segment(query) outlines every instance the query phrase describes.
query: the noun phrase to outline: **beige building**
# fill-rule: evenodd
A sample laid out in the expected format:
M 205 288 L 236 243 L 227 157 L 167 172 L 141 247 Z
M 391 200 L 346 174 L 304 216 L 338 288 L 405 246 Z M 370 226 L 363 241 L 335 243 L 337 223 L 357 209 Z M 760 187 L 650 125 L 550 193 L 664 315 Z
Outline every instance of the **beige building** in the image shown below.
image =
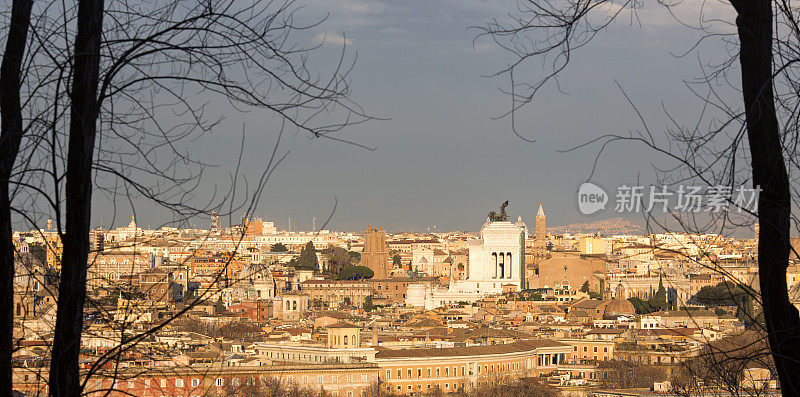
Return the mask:
M 321 303 L 331 309 L 337 308 L 348 305 L 359 307 L 363 306 L 364 301 L 367 296 L 371 296 L 372 292 L 371 283 L 364 281 L 330 280 L 324 279 L 312 279 L 300 282 L 300 289 L 308 294 L 309 300 L 311 304 Z
M 602 259 L 596 258 L 589 258 L 583 259 L 579 256 L 575 254 L 565 253 L 556 253 L 550 258 L 539 263 L 539 274 L 530 285 L 535 288 L 556 288 L 567 287 L 570 289 L 579 290 L 585 282 L 589 282 L 589 291 L 602 292 L 601 285 L 603 276 L 606 271 L 606 264 Z
M 567 356 L 572 350 L 570 346 L 553 340 L 538 339 L 498 345 L 432 349 L 426 348 L 395 350 L 383 350 L 377 353 L 376 360 L 379 366 L 379 377 L 382 387 L 391 392 L 408 395 L 418 395 L 437 389 L 447 393 L 463 390 L 471 390 L 478 386 L 491 386 L 508 379 L 519 377 L 537 376 L 557 370 L 567 360 Z
M 327 348 L 357 348 L 361 346 L 360 331 L 360 327 L 344 322 L 338 322 L 326 327 L 327 333 Z
M 584 237 L 579 239 L 578 244 L 578 249 L 581 254 L 586 255 L 606 255 L 611 253 L 612 249 L 612 244 L 611 240 L 602 238 L 594 237 Z

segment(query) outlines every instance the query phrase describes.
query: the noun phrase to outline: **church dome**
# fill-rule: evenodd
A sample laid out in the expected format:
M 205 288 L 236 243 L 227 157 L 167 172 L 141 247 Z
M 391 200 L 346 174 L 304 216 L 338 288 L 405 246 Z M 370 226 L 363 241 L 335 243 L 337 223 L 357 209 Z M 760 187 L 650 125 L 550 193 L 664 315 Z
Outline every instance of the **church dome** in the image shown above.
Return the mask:
M 604 310 L 604 315 L 608 316 L 621 315 L 635 315 L 635 308 L 633 304 L 629 301 L 624 299 L 612 299 L 606 306 Z

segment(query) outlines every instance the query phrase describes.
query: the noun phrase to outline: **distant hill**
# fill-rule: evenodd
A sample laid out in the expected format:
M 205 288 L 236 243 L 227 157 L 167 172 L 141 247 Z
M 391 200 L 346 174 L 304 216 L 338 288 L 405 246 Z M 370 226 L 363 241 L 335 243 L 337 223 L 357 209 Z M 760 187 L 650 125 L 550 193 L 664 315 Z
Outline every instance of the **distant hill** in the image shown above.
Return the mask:
M 600 233 L 604 235 L 619 234 L 641 234 L 645 229 L 641 226 L 633 223 L 628 219 L 620 217 L 615 218 L 601 219 L 588 222 L 549 227 L 547 228 L 549 233 Z

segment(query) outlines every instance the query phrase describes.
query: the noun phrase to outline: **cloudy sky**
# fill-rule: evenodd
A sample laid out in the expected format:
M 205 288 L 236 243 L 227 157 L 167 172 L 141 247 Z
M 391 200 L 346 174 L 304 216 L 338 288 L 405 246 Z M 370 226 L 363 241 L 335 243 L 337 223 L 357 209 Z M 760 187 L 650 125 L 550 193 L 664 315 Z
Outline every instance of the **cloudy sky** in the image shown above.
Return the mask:
M 514 1 L 498 0 L 309 0 L 299 13 L 310 20 L 327 15 L 327 21 L 301 40 L 326 42 L 316 61 L 318 69 L 335 60 L 333 56 L 344 42 L 357 60 L 352 79 L 353 98 L 370 113 L 385 118 L 342 131 L 339 136 L 376 149 L 372 150 L 292 133 L 280 145 L 289 154 L 267 186 L 256 211 L 284 228 L 290 215 L 293 229 L 310 229 L 313 216 L 321 223 L 339 202 L 328 229 L 361 231 L 368 223 L 394 231 L 455 230 L 478 230 L 488 212 L 509 199 L 509 213 L 531 223 L 541 201 L 552 225 L 590 220 L 577 211 L 576 188 L 589 177 L 598 146 L 566 153 L 560 151 L 608 133 L 626 134 L 642 127 L 614 81 L 618 82 L 637 105 L 656 134 L 667 125 L 664 107 L 682 123 L 693 124 L 701 103 L 693 99 L 683 82 L 699 75 L 701 62 L 712 62 L 724 52 L 719 40 L 690 49 L 701 33 L 683 26 L 657 5 L 640 11 L 636 20 L 628 12 L 590 45 L 575 54 L 571 64 L 559 79 L 560 91 L 551 86 L 518 114 L 518 132 L 537 141 L 530 144 L 513 135 L 508 118 L 492 119 L 507 110 L 511 100 L 498 90 L 506 81 L 485 77 L 506 65 L 512 58 L 487 40 L 473 41 L 478 32 L 469 27 L 485 24 L 493 18 L 504 18 L 514 7 Z M 242 125 L 248 129 L 244 169 L 255 177 L 275 143 L 277 124 L 268 115 L 231 113 L 195 153 L 221 164 L 225 175 L 235 165 Z M 618 144 L 607 149 L 592 180 L 609 188 L 653 179 L 652 165 L 661 161 L 657 156 L 636 145 Z M 687 0 L 678 10 L 678 17 L 695 24 L 701 6 L 709 16 L 732 20 L 724 3 Z M 136 208 L 140 225 L 161 225 L 164 215 L 144 207 Z M 544 73 L 540 62 L 528 63 L 530 78 Z M 112 214 L 100 202 L 94 219 Z M 115 224 L 123 223 L 127 215 L 120 208 Z M 616 215 L 605 211 L 591 219 Z M 196 220 L 197 226 L 207 227 L 204 220 Z M 691 51 L 681 59 L 674 54 Z

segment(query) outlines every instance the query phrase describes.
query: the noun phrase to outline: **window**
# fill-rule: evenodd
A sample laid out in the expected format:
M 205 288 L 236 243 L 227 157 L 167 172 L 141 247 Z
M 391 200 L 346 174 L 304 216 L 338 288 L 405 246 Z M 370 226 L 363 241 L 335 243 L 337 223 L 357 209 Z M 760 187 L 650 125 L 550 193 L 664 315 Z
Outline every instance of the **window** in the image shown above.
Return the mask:
M 144 387 L 147 388 L 151 387 L 150 386 L 151 380 L 149 379 L 145 379 L 144 383 Z
M 419 368 L 417 370 L 417 377 L 420 378 L 422 377 L 422 370 L 423 369 Z
M 131 389 L 135 387 L 134 382 L 135 384 L 134 380 L 129 380 L 128 383 L 128 388 Z
M 408 378 L 411 379 L 412 377 L 412 369 L 409 368 L 407 371 Z
M 160 386 L 161 388 L 165 388 L 167 385 L 167 380 L 165 379 L 161 379 L 160 382 Z
M 176 379 L 175 382 L 175 387 L 182 388 L 184 386 L 183 379 Z
M 427 370 L 427 377 L 430 378 L 431 376 L 431 370 L 429 367 Z
M 224 384 L 224 380 L 221 378 L 217 378 L 215 382 L 215 385 L 218 386 L 223 386 Z
M 397 379 L 401 379 L 402 377 L 402 371 L 403 370 L 399 369 L 397 371 Z
M 334 383 L 338 383 L 338 375 L 332 375 L 331 378 L 331 382 Z
M 198 387 L 200 382 L 200 380 L 196 378 L 195 378 L 191 380 L 191 386 L 194 387 Z
M 598 349 L 596 345 L 593 349 L 593 350 L 596 354 L 598 351 Z
M 391 377 L 391 370 L 387 369 L 386 372 L 386 379 L 390 379 Z
M 445 368 L 444 374 L 445 376 L 449 376 L 449 367 L 445 367 L 444 370 Z

